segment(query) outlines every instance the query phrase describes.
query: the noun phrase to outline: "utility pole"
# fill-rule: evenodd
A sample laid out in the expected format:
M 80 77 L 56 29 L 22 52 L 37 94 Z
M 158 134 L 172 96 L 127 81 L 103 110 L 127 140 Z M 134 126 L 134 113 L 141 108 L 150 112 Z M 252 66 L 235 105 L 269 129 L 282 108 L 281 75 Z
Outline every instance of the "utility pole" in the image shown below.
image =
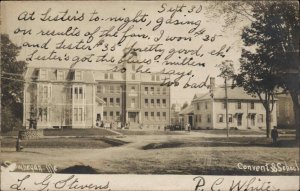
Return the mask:
M 227 87 L 227 77 L 225 77 L 225 102 L 226 116 L 226 123 L 227 135 L 227 139 L 229 136 L 229 131 L 228 116 L 228 102 Z

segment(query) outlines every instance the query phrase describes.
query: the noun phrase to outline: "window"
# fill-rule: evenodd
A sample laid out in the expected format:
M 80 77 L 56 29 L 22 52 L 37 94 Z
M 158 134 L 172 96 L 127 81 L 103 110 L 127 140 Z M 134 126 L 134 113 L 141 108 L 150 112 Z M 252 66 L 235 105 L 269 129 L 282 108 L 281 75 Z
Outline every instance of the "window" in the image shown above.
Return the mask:
M 110 98 L 110 106 L 113 106 L 113 98 Z
M 84 121 L 83 110 L 83 108 L 78 108 L 78 120 L 80 121 Z
M 149 87 L 145 87 L 144 90 L 145 90 L 144 93 L 147 94 L 148 94 L 149 89 L 147 88 Z
M 241 109 L 241 102 L 239 100 L 237 103 L 237 109 Z
M 263 114 L 259 114 L 258 117 L 258 123 L 263 123 Z
M 83 88 L 81 87 L 79 87 L 78 95 L 79 99 L 83 99 L 84 97 L 83 92 Z
M 163 90 L 162 94 L 165 95 L 166 95 L 166 87 L 163 87 L 163 88 L 162 92 Z
M 135 93 L 136 91 L 136 87 L 135 86 L 131 86 L 131 93 Z
M 211 121 L 211 115 L 209 114 L 207 114 L 207 122 L 210 123 Z
M 113 119 L 113 111 L 110 111 L 110 119 Z
M 78 108 L 74 108 L 74 121 L 78 121 Z
M 108 105 L 107 100 L 107 98 L 103 98 L 103 100 L 105 103 L 105 105 Z
M 251 101 L 250 105 L 250 109 L 254 109 L 254 101 Z
M 157 112 L 157 119 L 160 119 L 160 112 Z
M 154 81 L 155 81 L 155 77 L 154 73 L 151 77 L 151 80 Z
M 233 122 L 233 119 L 232 114 L 228 114 L 228 122 L 231 123 Z
M 166 107 L 166 99 L 162 99 L 163 108 L 164 107 Z
M 208 109 L 208 104 L 209 103 L 205 102 L 205 109 Z
M 104 75 L 104 79 L 108 79 L 108 73 L 105 73 Z
M 114 93 L 114 86 L 110 86 L 110 93 Z
M 157 93 L 159 96 L 160 92 L 160 87 L 157 87 Z
M 226 109 L 226 103 L 225 100 L 222 104 L 222 109 Z
M 43 86 L 43 98 L 46 98 L 47 100 L 48 96 L 48 87 L 47 86 Z
M 166 112 L 163 112 L 163 119 L 166 120 Z
M 135 98 L 131 98 L 131 108 L 134 108 L 135 106 Z
M 151 99 L 151 107 L 154 107 L 154 99 Z
M 151 120 L 154 120 L 154 112 L 151 112 Z
M 217 118 L 218 122 L 223 123 L 224 121 L 223 117 L 225 116 L 223 114 L 219 114 L 218 116 L 218 120 Z
M 83 122 L 85 120 L 84 117 L 84 108 L 74 108 L 73 113 L 73 118 L 75 122 Z
M 198 118 L 198 121 L 201 122 L 202 122 L 202 115 L 200 114 Z
M 102 87 L 103 86 L 99 85 L 97 87 L 97 93 L 102 93 Z
M 200 103 L 197 103 L 197 110 L 200 110 Z
M 116 105 L 119 106 L 120 106 L 120 98 L 116 98 Z
M 58 70 L 57 73 L 57 80 L 64 80 L 64 71 L 62 70 Z
M 47 74 L 47 70 L 45 69 L 40 69 L 40 79 L 47 79 L 48 75 Z
M 49 84 L 50 85 L 46 84 L 39 84 L 38 87 L 39 91 L 38 89 L 38 96 L 40 100 L 40 102 L 48 102 L 51 97 L 51 85 Z
M 160 99 L 155 100 L 157 101 L 157 106 L 160 107 Z
M 121 85 L 120 87 L 116 87 L 116 93 L 118 93 L 118 95 L 121 91 Z
M 119 120 L 120 114 L 120 112 L 118 111 L 116 111 L 116 120 Z
M 150 90 L 150 94 L 153 95 L 154 95 L 154 87 L 151 87 Z
M 107 120 L 107 112 L 105 110 L 103 113 L 104 120 Z
M 160 81 L 160 76 L 158 75 L 156 75 L 156 81 Z
M 136 78 L 135 74 L 132 74 L 131 77 L 132 80 L 135 80 Z
M 145 119 L 149 120 L 147 119 L 149 119 L 148 116 L 148 112 L 145 112 Z
M 80 71 L 75 71 L 75 80 L 81 81 L 82 79 L 82 73 L 84 72 Z
M 110 79 L 113 79 L 113 73 L 110 73 L 109 77 L 110 75 Z
M 73 96 L 72 96 L 75 100 L 79 100 L 84 99 L 84 87 L 79 86 L 75 86 L 72 88 L 73 92 Z
M 148 107 L 149 106 L 148 103 L 148 99 L 145 99 L 145 106 Z

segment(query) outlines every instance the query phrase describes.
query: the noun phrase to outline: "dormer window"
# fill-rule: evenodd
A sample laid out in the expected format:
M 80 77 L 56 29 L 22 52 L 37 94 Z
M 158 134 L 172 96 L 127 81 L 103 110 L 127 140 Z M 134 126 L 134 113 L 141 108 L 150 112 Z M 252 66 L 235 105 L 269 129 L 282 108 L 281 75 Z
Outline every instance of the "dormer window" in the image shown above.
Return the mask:
M 39 78 L 41 79 L 45 79 L 43 80 L 47 79 L 48 75 L 47 77 L 47 70 L 45 69 L 40 69 Z
M 75 80 L 77 81 L 81 81 L 83 78 L 83 71 L 75 71 Z
M 57 80 L 64 80 L 64 71 L 62 70 L 58 70 L 57 73 Z

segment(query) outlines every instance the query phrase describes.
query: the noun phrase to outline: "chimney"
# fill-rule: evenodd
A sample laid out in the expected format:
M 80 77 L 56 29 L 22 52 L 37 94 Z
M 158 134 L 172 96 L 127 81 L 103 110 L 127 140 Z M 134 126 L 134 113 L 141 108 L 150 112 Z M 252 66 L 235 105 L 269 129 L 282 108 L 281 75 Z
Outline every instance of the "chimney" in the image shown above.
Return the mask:
M 210 89 L 209 91 L 212 98 L 214 97 L 215 81 L 215 78 L 214 77 L 210 77 L 210 87 L 209 85 Z

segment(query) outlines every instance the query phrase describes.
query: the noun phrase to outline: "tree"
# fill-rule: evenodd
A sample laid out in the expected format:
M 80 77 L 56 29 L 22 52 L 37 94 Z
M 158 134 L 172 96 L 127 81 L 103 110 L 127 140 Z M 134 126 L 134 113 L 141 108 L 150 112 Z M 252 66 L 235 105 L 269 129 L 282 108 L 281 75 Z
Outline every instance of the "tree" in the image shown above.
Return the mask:
M 289 2 L 260 2 L 260 6 L 253 6 L 252 13 L 254 19 L 253 20 L 251 26 L 243 28 L 242 39 L 244 41 L 245 47 L 242 51 L 240 72 L 236 77 L 237 85 L 243 87 L 248 93 L 257 95 L 262 102 L 266 112 L 267 137 L 269 137 L 270 129 L 270 115 L 273 109 L 274 104 L 275 90 L 279 87 L 285 88 L 289 91 L 296 97 L 298 97 L 299 91 L 299 65 L 294 63 L 300 63 L 291 60 L 288 55 L 289 50 L 293 49 L 294 52 L 299 52 L 299 45 L 294 42 L 299 42 L 299 16 L 297 3 Z M 295 80 L 298 79 L 298 84 L 290 86 L 291 81 L 284 78 L 284 68 L 295 69 L 296 71 Z M 297 123 L 299 124 L 299 117 L 295 114 L 299 113 L 299 106 L 298 99 L 293 99 L 295 116 Z M 297 127 L 297 136 L 299 139 L 299 125 Z M 293 48 L 290 47 L 294 44 Z
M 23 108 L 23 87 L 24 83 L 23 74 L 26 68 L 26 63 L 22 61 L 17 61 L 16 57 L 18 56 L 20 51 L 20 47 L 18 47 L 10 41 L 9 36 L 1 33 L 1 119 L 2 123 L 1 128 L 2 133 L 6 131 L 12 130 L 13 127 L 17 127 L 21 126 L 22 122 L 23 112 L 22 114 Z

